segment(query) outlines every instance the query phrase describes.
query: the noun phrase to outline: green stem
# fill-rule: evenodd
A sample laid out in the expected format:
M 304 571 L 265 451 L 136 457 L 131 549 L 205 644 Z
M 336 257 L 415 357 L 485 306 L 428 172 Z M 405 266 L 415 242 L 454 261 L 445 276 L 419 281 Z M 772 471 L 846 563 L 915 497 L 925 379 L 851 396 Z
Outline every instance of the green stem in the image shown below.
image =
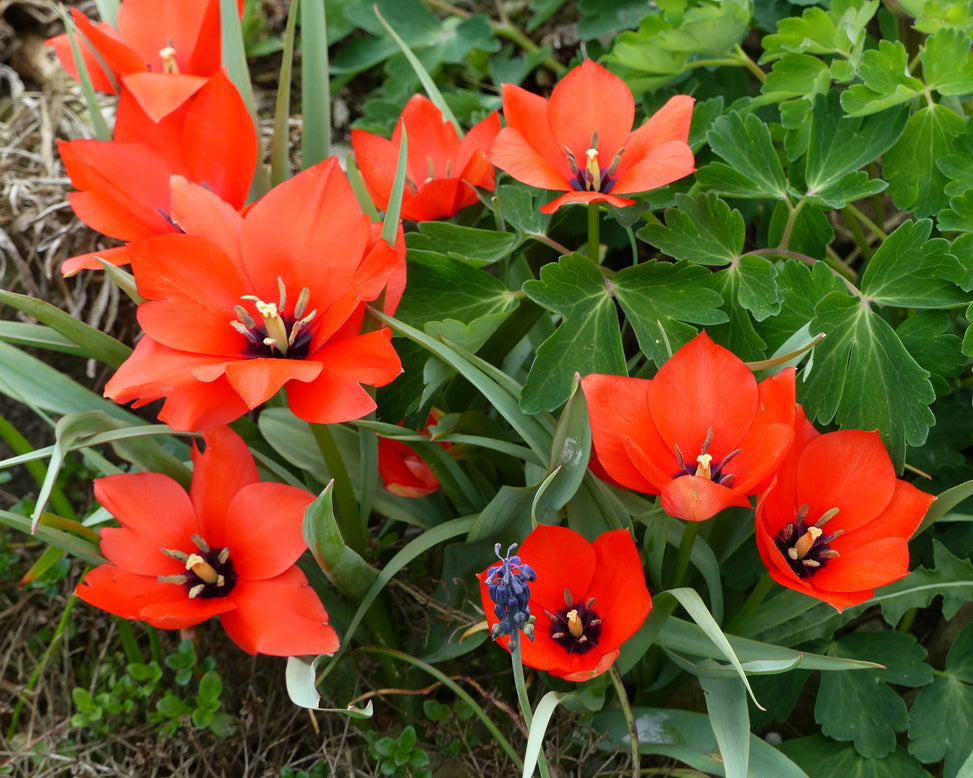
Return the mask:
M 852 206 L 847 206 L 840 211 L 845 222 L 852 234 L 865 260 L 870 260 L 873 254 L 871 246 L 865 237 L 860 224 L 853 211 L 851 210 Z
M 676 565 L 671 578 L 671 582 L 669 588 L 673 589 L 681 586 L 687 572 L 690 560 L 692 548 L 700 527 L 700 522 L 690 521 L 686 523 L 677 556 Z
M 877 237 L 883 241 L 887 239 L 887 233 L 857 207 L 851 204 L 847 204 L 844 209 L 850 213 L 859 221 L 863 224 Z
M 612 665 L 609 669 L 609 675 L 616 692 L 628 729 L 630 740 L 633 768 L 632 774 L 633 778 L 639 778 L 641 773 L 640 764 L 640 754 L 637 727 L 629 699 L 616 666 Z
M 361 517 L 351 481 L 343 459 L 328 425 L 313 423 L 309 425 L 313 436 L 329 472 L 335 483 L 334 492 L 337 504 L 342 533 L 346 543 L 357 552 L 363 553 L 367 539 L 367 528 Z
M 6 735 L 8 741 L 12 740 L 17 731 L 20 714 L 26 700 L 36 687 L 47 663 L 54 649 L 67 630 L 73 608 L 79 598 L 71 594 L 65 607 L 54 634 L 37 667 L 28 682 L 23 693 L 19 698 L 11 719 Z
M 738 61 L 741 63 L 762 83 L 766 81 L 766 75 L 738 44 L 734 48 L 734 53 Z
M 116 616 L 115 619 L 118 636 L 123 648 L 123 651 L 129 663 L 144 663 L 144 657 L 139 646 L 130 622 L 124 618 Z
M 521 642 L 525 636 L 521 633 L 518 637 L 516 646 L 511 652 L 512 669 L 519 706 L 526 726 L 529 732 L 532 726 L 532 711 L 526 689 L 521 649 Z M 543 778 L 551 778 L 545 754 L 542 747 L 538 754 L 538 766 Z
M 772 589 L 774 584 L 773 579 L 768 572 L 761 579 L 754 588 L 747 600 L 726 627 L 724 631 L 730 634 L 737 634 L 738 630 L 747 622 Z
M 782 249 L 787 249 L 790 238 L 797 216 L 802 209 L 806 201 L 802 199 L 796 206 L 791 208 L 790 213 L 781 238 L 779 246 Z
M 150 624 L 145 625 L 149 643 L 151 659 L 161 666 L 163 661 L 161 654 L 160 644 L 158 634 L 158 630 Z
M 600 238 L 599 234 L 600 226 L 600 213 L 599 204 L 593 202 L 588 204 L 588 253 L 589 257 L 596 265 L 600 263 Z

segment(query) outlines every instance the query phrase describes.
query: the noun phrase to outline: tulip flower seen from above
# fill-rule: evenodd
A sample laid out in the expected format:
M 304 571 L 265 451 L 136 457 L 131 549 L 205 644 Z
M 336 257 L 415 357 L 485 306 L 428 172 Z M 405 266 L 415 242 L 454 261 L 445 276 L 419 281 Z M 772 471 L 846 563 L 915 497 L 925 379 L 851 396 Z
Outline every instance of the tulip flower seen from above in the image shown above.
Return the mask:
M 71 15 L 79 33 L 77 41 L 94 88 L 103 92 L 118 93 L 124 85 L 153 119 L 158 120 L 176 108 L 198 90 L 210 76 L 220 71 L 221 55 L 219 0 L 123 0 L 118 8 L 117 30 L 107 23 L 93 23 L 76 9 L 71 9 Z M 66 71 L 77 81 L 80 77 L 66 32 L 49 40 Z M 244 0 L 238 0 L 239 12 L 243 13 Z
M 273 482 L 260 482 L 254 460 L 243 440 L 226 427 L 204 432 L 205 452 L 192 448 L 193 476 L 189 494 L 170 477 L 157 473 L 126 473 L 99 478 L 95 483 L 95 497 L 121 524 L 121 528 L 102 528 L 101 551 L 109 561 L 89 571 L 75 592 L 83 601 L 124 618 L 144 621 L 159 628 L 178 629 L 192 626 L 218 615 L 227 635 L 246 652 L 286 656 L 335 653 L 340 644 L 323 605 L 295 563 L 306 547 L 301 532 L 304 511 L 315 496 L 295 487 Z
M 793 450 L 786 457 L 773 486 L 759 499 L 756 514 L 756 536 L 759 553 L 775 582 L 829 603 L 839 611 L 869 599 L 877 588 L 903 577 L 909 572 L 908 540 L 917 529 L 934 497 L 897 478 L 891 461 L 877 431 L 843 430 L 819 435 L 799 412 L 798 431 Z
M 310 422 L 335 423 L 360 418 L 375 409 L 375 401 L 361 385 L 382 386 L 395 378 L 402 369 L 386 328 L 361 333 L 365 304 L 385 294 L 385 310 L 391 312 L 402 293 L 405 247 L 401 229 L 394 248 L 380 237 L 381 225 L 371 223 L 361 210 L 335 158 L 329 158 L 272 189 L 244 215 L 202 187 L 175 177 L 172 184 L 173 219 L 186 234 L 163 235 L 130 246 L 131 262 L 139 293 L 146 299 L 136 314 L 145 334 L 106 386 L 105 395 L 121 403 L 135 401 L 139 404 L 166 397 L 159 418 L 177 429 L 199 430 L 230 422 L 285 388 L 289 406 L 296 415 Z
M 623 80 L 589 59 L 573 69 L 554 87 L 549 100 L 509 83 L 503 86 L 503 112 L 506 123 L 490 149 L 486 159 L 516 179 L 534 187 L 565 192 L 539 210 L 548 214 L 569 203 L 604 203 L 621 207 L 635 202 L 617 195 L 649 191 L 687 176 L 695 170 L 693 154 L 687 143 L 694 99 L 683 95 L 675 96 L 634 131 L 635 104 L 631 91 Z
M 750 369 L 737 357 L 702 333 L 678 350 L 650 380 L 607 375 L 591 374 L 582 380 L 590 417 L 593 444 L 600 464 L 616 482 L 641 492 L 661 495 L 662 509 L 677 518 L 699 522 L 730 506 L 749 507 L 748 497 L 766 488 L 792 441 L 795 409 L 795 373 L 791 367 L 758 383 Z
M 585 681 L 606 671 L 618 657 L 621 644 L 640 628 L 652 607 L 639 555 L 631 535 L 627 530 L 615 530 L 602 534 L 592 544 L 567 527 L 539 525 L 517 550 L 517 556 L 536 578 L 529 577 L 529 614 L 534 617 L 533 640 L 520 640 L 524 664 L 571 681 Z M 488 624 L 502 646 L 508 647 L 510 636 L 493 628 L 500 623 L 487 582 L 492 566 L 479 574 L 482 601 Z M 522 611 L 525 604 L 518 601 L 517 610 Z
M 501 128 L 498 115 L 495 111 L 475 125 L 461 140 L 452 124 L 444 120 L 440 111 L 430 99 L 422 95 L 415 95 L 407 103 L 390 140 L 363 130 L 352 129 L 351 142 L 362 177 L 376 206 L 383 211 L 388 208 L 398 157 L 403 124 L 406 130 L 408 147 L 406 187 L 403 193 L 401 219 L 421 221 L 449 218 L 462 209 L 479 201 L 474 186 L 492 191 L 494 187 L 494 168 L 483 156 Z
M 76 191 L 69 195 L 72 209 L 83 222 L 106 235 L 130 242 L 180 230 L 172 220 L 170 177 L 175 174 L 206 187 L 238 210 L 244 206 L 257 161 L 257 141 L 253 123 L 239 94 L 226 75 L 218 72 L 185 103 L 156 123 L 126 91 L 120 98 L 113 141 L 84 140 L 58 141 L 59 152 Z M 82 269 L 101 269 L 100 258 L 118 265 L 129 262 L 128 249 L 123 247 L 73 257 L 62 263 L 62 274 L 71 275 Z

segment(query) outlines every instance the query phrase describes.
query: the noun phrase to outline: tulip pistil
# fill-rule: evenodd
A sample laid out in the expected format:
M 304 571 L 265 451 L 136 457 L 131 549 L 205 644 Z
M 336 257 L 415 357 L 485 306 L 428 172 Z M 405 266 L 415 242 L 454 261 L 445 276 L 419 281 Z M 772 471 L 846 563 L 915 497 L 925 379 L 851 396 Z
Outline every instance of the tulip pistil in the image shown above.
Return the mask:
M 170 45 L 163 48 L 158 52 L 163 62 L 163 72 L 167 74 L 179 74 L 179 67 L 175 57 L 176 52 L 173 46 Z
M 199 534 L 191 537 L 198 550 L 189 554 L 177 549 L 160 549 L 164 554 L 184 563 L 186 572 L 182 574 L 159 576 L 158 581 L 182 585 L 191 599 L 206 599 L 226 596 L 233 588 L 237 579 L 233 564 L 229 561 L 230 548 L 213 549 Z
M 821 527 L 838 512 L 838 508 L 833 508 L 823 514 L 814 525 L 807 522 L 808 505 L 803 505 L 798 511 L 794 521 L 786 525 L 778 534 L 774 540 L 778 549 L 784 556 L 794 573 L 800 578 L 806 578 L 812 575 L 829 560 L 838 557 L 839 553 L 831 548 L 829 544 L 843 533 L 842 529 L 827 535 Z

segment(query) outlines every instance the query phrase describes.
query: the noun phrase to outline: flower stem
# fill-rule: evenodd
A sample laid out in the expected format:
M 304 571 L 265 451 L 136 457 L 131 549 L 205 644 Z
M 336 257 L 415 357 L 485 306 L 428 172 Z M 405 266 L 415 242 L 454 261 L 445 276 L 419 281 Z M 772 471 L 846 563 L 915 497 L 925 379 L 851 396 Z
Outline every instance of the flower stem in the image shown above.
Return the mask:
M 684 578 L 688 569 L 692 548 L 700 527 L 700 522 L 690 521 L 686 523 L 677 556 L 676 565 L 671 578 L 670 589 L 681 587 Z
M 130 622 L 122 617 L 116 616 L 115 620 L 119 638 L 126 658 L 129 663 L 140 663 L 144 662 L 144 657 L 139 646 Z
M 342 531 L 346 543 L 357 552 L 363 552 L 367 538 L 367 529 L 360 514 L 350 478 L 343 459 L 328 425 L 311 423 L 310 426 L 313 436 L 329 472 L 335 483 L 334 491 L 338 506 Z
M 640 755 L 637 728 L 629 699 L 616 666 L 612 665 L 609 669 L 609 676 L 615 689 L 628 728 L 633 762 L 632 778 L 639 778 L 641 773 L 640 764 Z
M 529 733 L 532 725 L 532 711 L 526 689 L 520 642 L 525 637 L 522 633 L 516 636 L 517 641 L 516 648 L 511 651 L 512 669 L 519 706 Z M 538 766 L 543 778 L 551 778 L 545 754 L 542 748 L 538 755 Z
M 743 605 L 726 627 L 724 631 L 731 634 L 736 634 L 746 623 L 766 597 L 773 587 L 774 581 L 770 574 L 766 573 L 757 584 Z
M 599 204 L 593 202 L 588 204 L 588 253 L 589 257 L 596 265 L 600 263 L 600 238 L 599 234 L 600 222 Z

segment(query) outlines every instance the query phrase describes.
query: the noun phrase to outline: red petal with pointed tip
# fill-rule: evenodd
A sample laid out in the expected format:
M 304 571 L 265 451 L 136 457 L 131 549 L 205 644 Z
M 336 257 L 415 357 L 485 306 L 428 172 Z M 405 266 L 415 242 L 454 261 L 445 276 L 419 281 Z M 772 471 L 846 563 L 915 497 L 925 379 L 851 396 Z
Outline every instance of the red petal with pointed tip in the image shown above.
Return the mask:
M 360 129 L 351 129 L 351 143 L 359 170 L 377 210 L 387 210 L 394 181 L 394 175 L 397 162 L 398 150 L 388 139 Z
M 866 524 L 882 512 L 889 504 L 895 490 L 895 471 L 878 433 L 855 430 L 842 430 L 821 436 L 809 442 L 802 452 L 798 465 L 798 492 L 803 502 L 809 506 L 808 516 L 811 521 L 835 507 L 841 508 L 834 524 L 848 532 Z
M 193 477 L 190 489 L 190 498 L 200 522 L 199 531 L 212 547 L 223 547 L 227 545 L 225 524 L 228 506 L 235 495 L 245 487 L 259 482 L 258 470 L 249 449 L 242 439 L 228 427 L 216 427 L 204 433 L 205 451 L 201 452 L 195 444 L 192 449 Z
M 292 566 L 287 572 L 271 580 L 255 582 L 240 579 L 229 596 L 238 608 L 222 616 L 221 623 L 230 638 L 246 652 L 282 656 L 333 654 L 339 647 L 339 641 L 334 629 L 327 624 L 328 614 L 298 568 Z
M 811 577 L 813 585 L 822 592 L 844 592 L 872 590 L 908 575 L 909 553 L 907 541 L 900 537 L 885 537 L 866 544 L 849 547 L 853 541 L 843 544 L 838 541 L 844 538 L 837 539 L 830 545 L 842 555 L 838 558 L 826 561 Z
M 494 111 L 472 127 L 461 141 L 458 153 L 453 164 L 463 172 L 462 177 L 472 185 L 492 189 L 493 185 L 493 166 L 487 163 L 484 156 L 501 129 L 501 124 L 498 112 Z M 486 168 L 481 172 L 467 172 L 471 163 L 476 158 L 481 159 Z
M 694 98 L 684 95 L 675 95 L 627 138 L 625 145 L 625 153 L 621 159 L 617 173 L 620 179 L 628 169 L 641 162 L 658 148 L 673 141 L 687 142 L 691 123 Z
M 196 513 L 184 489 L 173 479 L 158 473 L 133 473 L 108 476 L 95 480 L 94 491 L 96 499 L 123 525 L 122 529 L 107 527 L 101 531 L 101 551 L 110 562 L 132 573 L 153 576 L 176 574 L 184 571 L 184 564 L 160 552 L 162 548 L 186 551 L 192 551 L 191 536 L 199 531 Z M 166 516 L 166 521 L 159 521 L 159 516 Z
M 225 599 L 190 600 L 182 585 L 159 582 L 156 578 L 132 573 L 105 563 L 89 571 L 75 592 L 80 599 L 98 608 L 131 620 L 141 620 L 165 629 L 179 629 L 195 625 L 235 607 L 233 603 Z
M 102 92 L 115 93 L 117 88 L 111 83 L 113 78 L 118 85 L 121 74 L 146 70 L 146 64 L 142 57 L 127 44 L 111 26 L 105 23 L 94 24 L 76 9 L 71 9 L 72 18 L 81 34 L 76 39 L 94 88 Z M 50 40 L 64 68 L 74 80 L 80 81 L 68 35 L 64 34 Z M 101 61 L 105 63 L 111 75 L 111 78 L 102 66 Z M 98 51 L 96 56 L 92 46 Z
M 225 375 L 231 386 L 249 407 L 254 408 L 267 401 L 280 389 L 290 382 L 309 383 L 321 376 L 324 367 L 320 362 L 307 360 L 267 358 L 234 361 L 226 366 Z
M 621 208 L 634 204 L 634 200 L 592 191 L 572 191 L 560 196 L 550 203 L 546 204 L 539 209 L 541 213 L 552 214 L 564 205 L 575 203 L 581 204 L 602 203 Z
M 657 429 L 670 451 L 678 444 L 687 465 L 694 463 L 711 428 L 714 434 L 708 452 L 716 463 L 737 447 L 752 424 L 758 408 L 757 383 L 752 373 L 740 359 L 702 333 L 678 350 L 661 368 L 649 387 L 649 406 Z
M 591 60 L 586 60 L 579 66 L 574 68 L 558 82 L 552 93 L 550 103 L 550 124 L 558 147 L 566 147 L 574 152 L 579 167 L 584 167 L 586 150 L 592 146 L 593 134 L 598 134 L 598 155 L 602 168 L 607 168 L 615 154 L 624 146 L 632 128 L 635 112 L 634 99 L 630 90 L 623 80 Z
M 207 189 L 180 176 L 171 176 L 170 183 L 172 219 L 188 234 L 204 238 L 217 245 L 235 269 L 237 276 L 245 287 L 250 288 L 254 285 L 249 279 L 243 266 L 239 238 L 243 219 L 234 207 Z
M 652 607 L 651 598 L 645 584 L 642 563 L 630 531 L 623 529 L 602 533 L 592 544 L 596 555 L 596 572 L 588 588 L 587 596 L 596 598 L 592 606 L 603 620 L 599 643 L 614 646 L 620 645 L 629 638 L 640 628 Z
M 459 178 L 443 178 L 430 181 L 419 188 L 416 194 L 403 197 L 401 218 L 405 220 L 420 221 L 427 221 L 450 218 L 460 210 L 479 201 L 477 194 L 469 184 Z
M 664 511 L 671 516 L 689 521 L 703 521 L 709 519 L 721 510 L 732 506 L 749 507 L 750 503 L 743 492 L 722 486 L 707 478 L 687 475 L 674 479 L 662 490 L 660 504 Z
M 564 183 L 571 175 L 566 153 L 554 134 L 550 116 L 550 101 L 512 84 L 504 84 L 502 89 L 503 111 L 507 129 L 511 130 L 522 139 L 526 147 L 543 160 L 543 165 L 555 171 L 556 177 L 562 180 L 562 185 L 552 188 L 563 189 Z M 496 140 L 487 157 L 493 164 L 497 164 L 492 155 L 498 148 Z M 513 137 L 510 132 L 502 129 L 497 138 L 497 142 L 505 135 Z M 531 183 L 501 165 L 497 165 L 526 183 Z
M 161 3 L 157 0 L 125 0 L 118 9 L 117 24 L 120 35 L 156 73 L 164 73 L 164 62 L 159 52 L 170 45 L 175 51 L 175 58 L 181 72 L 188 72 L 187 67 L 194 50 L 199 46 L 220 49 L 220 39 L 198 40 L 209 5 L 218 4 L 218 0 L 169 0 Z
M 598 454 L 598 460 L 612 478 L 624 485 L 639 491 L 656 494 L 678 469 L 678 462 L 665 446 L 655 429 L 648 406 L 649 380 L 616 376 L 593 374 L 582 378 L 582 387 L 586 397 L 594 446 Z M 633 459 L 629 450 L 631 444 L 638 446 L 652 462 L 650 468 L 641 467 Z M 632 440 L 632 435 L 637 436 L 637 442 Z
M 537 188 L 569 192 L 571 188 L 567 178 L 570 174 L 565 163 L 565 172 L 561 171 L 556 163 L 539 153 L 521 132 L 509 125 L 499 132 L 487 155 L 488 161 L 506 172 L 517 180 Z
M 322 365 L 320 376 L 311 383 L 292 383 L 287 386 L 288 401 L 291 409 L 300 418 L 317 423 L 337 423 L 360 418 L 375 409 L 375 401 L 362 385 L 383 386 L 399 375 L 402 370 L 399 358 L 391 344 L 389 330 L 379 330 L 343 340 L 330 342 L 309 357 Z
M 134 241 L 177 231 L 164 217 L 169 208 L 168 179 L 170 172 L 164 160 L 148 147 L 141 144 L 84 140 L 58 141 L 58 148 L 73 185 L 80 190 L 69 195 L 72 208 L 81 220 L 103 234 L 123 240 Z
M 236 573 L 242 578 L 252 581 L 263 581 L 280 575 L 293 566 L 307 547 L 302 535 L 302 526 L 305 509 L 314 501 L 314 495 L 302 489 L 279 483 L 267 482 L 251 484 L 240 489 L 229 502 L 226 508 L 225 541 L 209 541 L 225 545 L 231 544 L 231 557 Z
M 623 172 L 619 172 L 612 192 L 644 192 L 664 186 L 691 174 L 696 170 L 693 153 L 687 144 L 681 141 L 672 141 L 658 148 Z M 627 150 L 622 159 L 630 156 Z
M 103 260 L 115 266 L 121 266 L 129 263 L 131 255 L 127 246 L 121 246 L 92 252 L 71 257 L 63 262 L 60 269 L 63 276 L 70 277 L 85 269 L 103 270 L 103 267 L 99 260 Z
M 180 107 L 203 87 L 207 80 L 205 77 L 189 75 L 146 72 L 129 74 L 122 77 L 123 85 L 135 98 L 140 106 L 151 120 L 158 122 Z
M 276 300 L 278 296 L 278 278 L 284 279 L 288 294 L 296 297 L 305 285 L 311 289 L 311 305 L 320 310 L 328 306 L 354 279 L 357 266 L 369 239 L 369 220 L 361 211 L 349 184 L 340 169 L 337 158 L 332 157 L 275 187 L 255 204 L 243 221 L 241 240 L 244 263 L 256 288 L 250 292 L 264 300 Z

